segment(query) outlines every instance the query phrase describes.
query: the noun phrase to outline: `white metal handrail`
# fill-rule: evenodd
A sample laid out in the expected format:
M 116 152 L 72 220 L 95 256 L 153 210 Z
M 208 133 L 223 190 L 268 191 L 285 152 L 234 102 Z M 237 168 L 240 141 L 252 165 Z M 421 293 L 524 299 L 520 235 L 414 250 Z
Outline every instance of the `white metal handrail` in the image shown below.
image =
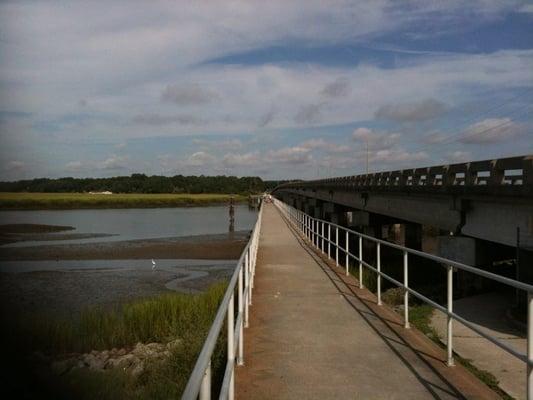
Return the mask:
M 527 389 L 528 399 L 533 399 L 533 286 L 528 284 L 498 275 L 458 262 L 416 250 L 375 238 L 331 222 L 313 217 L 279 200 L 274 198 L 274 203 L 289 222 L 303 234 L 309 240 L 312 245 L 326 255 L 325 244 L 327 242 L 327 255 L 329 259 L 333 258 L 331 251 L 331 246 L 335 246 L 335 264 L 339 267 L 339 250 L 345 253 L 345 273 L 349 276 L 349 257 L 358 262 L 359 269 L 358 274 L 359 287 L 363 289 L 363 266 L 377 273 L 377 304 L 382 306 L 381 297 L 381 279 L 384 278 L 395 285 L 404 289 L 404 327 L 409 329 L 409 293 L 444 313 L 447 317 L 447 366 L 454 366 L 453 351 L 453 320 L 457 320 L 480 335 L 527 364 Z M 453 268 L 460 269 L 490 279 L 527 292 L 527 354 L 524 354 L 494 337 L 488 334 L 471 322 L 453 312 Z M 409 253 L 418 256 L 443 264 L 447 270 L 447 307 L 442 306 L 408 286 L 408 265 Z M 381 271 L 381 249 L 382 245 L 399 250 L 403 252 L 403 283 L 397 280 Z M 376 266 L 371 265 L 363 259 L 363 239 L 377 243 Z M 349 238 L 352 234 L 359 238 L 359 255 L 357 256 L 350 252 L 349 245 Z M 346 240 L 346 248 L 339 246 L 339 231 L 344 231 Z M 331 230 L 335 230 L 335 240 L 332 240 Z
M 249 307 L 252 303 L 252 294 L 255 272 L 256 261 L 263 210 L 261 205 L 257 220 L 252 232 L 251 236 L 238 261 L 207 337 L 182 395 L 182 399 L 191 400 L 198 398 L 202 400 L 210 400 L 212 388 L 211 381 L 211 358 L 221 332 L 225 317 L 227 321 L 227 361 L 222 385 L 218 399 L 234 399 L 234 378 L 235 364 L 243 366 L 244 360 L 244 328 L 248 326 Z M 238 312 L 235 321 L 234 299 L 237 288 Z

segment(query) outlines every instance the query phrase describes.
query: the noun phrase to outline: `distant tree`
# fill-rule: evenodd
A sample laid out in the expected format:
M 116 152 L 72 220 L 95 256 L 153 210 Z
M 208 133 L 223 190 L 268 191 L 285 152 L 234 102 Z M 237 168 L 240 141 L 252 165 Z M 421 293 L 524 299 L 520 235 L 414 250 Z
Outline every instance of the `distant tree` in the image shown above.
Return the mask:
M 111 191 L 115 193 L 206 193 L 237 194 L 261 193 L 275 181 L 264 182 L 260 177 L 210 176 L 189 176 L 177 175 L 170 177 L 154 175 L 150 176 L 137 173 L 130 176 L 122 176 L 107 178 L 79 178 L 67 177 L 54 179 L 42 178 L 9 182 L 0 182 L 0 192 L 79 192 L 102 191 Z

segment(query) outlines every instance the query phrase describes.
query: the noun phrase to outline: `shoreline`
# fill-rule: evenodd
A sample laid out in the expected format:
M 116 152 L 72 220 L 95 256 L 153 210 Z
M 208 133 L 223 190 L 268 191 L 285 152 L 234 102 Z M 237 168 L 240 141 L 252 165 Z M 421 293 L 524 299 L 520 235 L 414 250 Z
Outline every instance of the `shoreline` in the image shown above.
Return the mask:
M 100 194 L 76 193 L 39 193 L 17 192 L 0 192 L 0 211 L 51 210 L 94 209 L 118 209 L 123 208 L 127 209 L 142 208 L 171 208 L 178 207 L 182 208 L 228 205 L 232 197 L 235 204 L 242 204 L 246 203 L 248 196 L 240 194 L 233 195 L 227 194 L 137 194 L 133 193 L 104 195 Z

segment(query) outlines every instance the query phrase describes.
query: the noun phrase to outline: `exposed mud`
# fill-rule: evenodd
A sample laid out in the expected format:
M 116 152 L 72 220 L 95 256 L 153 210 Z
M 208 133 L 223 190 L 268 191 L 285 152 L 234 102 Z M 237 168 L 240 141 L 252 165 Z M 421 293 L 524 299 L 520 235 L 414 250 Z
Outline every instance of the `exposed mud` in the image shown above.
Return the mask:
M 134 259 L 156 258 L 163 259 L 238 259 L 243 248 L 248 239 L 249 231 L 240 231 L 224 234 L 207 235 L 141 240 L 121 241 L 96 243 L 17 247 L 0 247 L 0 261 L 31 260 L 77 260 Z

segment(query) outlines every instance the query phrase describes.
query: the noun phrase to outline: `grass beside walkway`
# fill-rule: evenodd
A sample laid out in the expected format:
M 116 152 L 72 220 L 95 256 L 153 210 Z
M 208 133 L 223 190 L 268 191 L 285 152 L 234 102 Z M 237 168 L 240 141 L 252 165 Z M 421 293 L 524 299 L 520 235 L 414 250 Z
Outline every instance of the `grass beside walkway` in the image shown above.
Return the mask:
M 12 389 L 19 393 L 32 389 L 40 398 L 119 399 L 158 399 L 179 398 L 186 384 L 211 325 L 227 286 L 225 282 L 214 285 L 201 295 L 190 295 L 173 293 L 125 304 L 114 311 L 107 311 L 96 308 L 87 310 L 78 318 L 67 320 L 50 319 L 45 316 L 30 318 L 11 319 L 3 322 L 3 341 L 6 351 L 2 361 L 9 366 L 7 382 L 11 382 Z M 179 344 L 173 348 L 170 357 L 162 361 L 150 363 L 140 376 L 135 377 L 121 370 L 104 370 L 74 369 L 61 376 L 54 375 L 45 362 L 39 365 L 34 362 L 35 351 L 53 359 L 61 355 L 116 348 L 131 348 L 138 342 L 156 342 L 165 343 L 180 338 Z M 219 343 L 212 362 L 215 383 L 223 371 L 224 346 Z

